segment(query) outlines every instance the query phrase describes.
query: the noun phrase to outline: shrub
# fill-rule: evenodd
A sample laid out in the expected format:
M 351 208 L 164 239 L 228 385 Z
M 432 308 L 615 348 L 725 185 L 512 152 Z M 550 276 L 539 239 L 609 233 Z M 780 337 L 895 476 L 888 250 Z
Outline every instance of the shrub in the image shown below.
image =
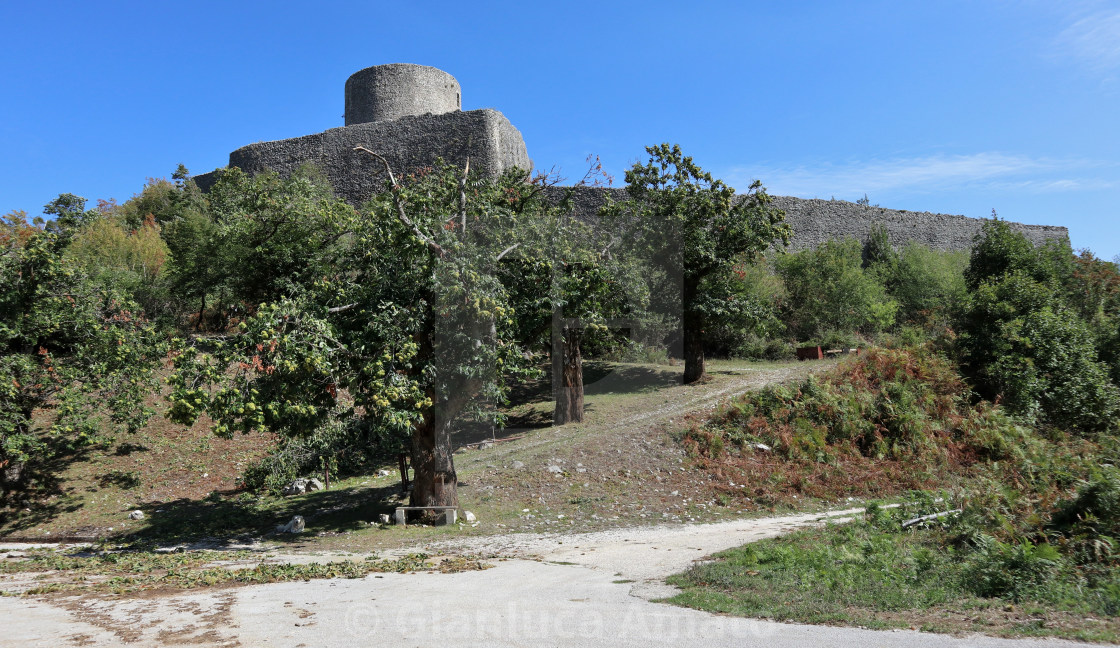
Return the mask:
M 1035 544 L 1025 541 L 1007 544 L 985 535 L 979 539 L 979 543 L 965 571 L 963 582 L 964 587 L 979 596 L 1005 598 L 1018 602 L 1026 598 L 1036 596 L 1063 566 L 1062 557 L 1054 547 L 1045 543 Z
M 829 462 L 843 456 L 862 456 L 880 459 L 912 459 L 927 463 L 941 463 L 953 456 L 957 461 L 987 454 L 998 459 L 1010 454 L 1020 432 L 1009 419 L 991 407 L 973 410 L 968 401 L 968 391 L 949 363 L 933 355 L 905 349 L 871 349 L 820 378 L 814 376 L 793 388 L 779 385 L 739 397 L 704 427 L 692 430 L 700 446 L 711 445 L 710 436 L 718 436 L 737 449 L 761 441 L 787 458 L 806 461 Z
M 888 280 L 890 293 L 899 303 L 899 320 L 921 326 L 945 325 L 952 314 L 964 300 L 966 295 L 964 272 L 967 260 L 964 254 L 959 252 L 939 252 L 920 245 L 911 243 L 904 248 Z
M 1108 367 L 1099 361 L 1092 337 L 1084 321 L 1060 302 L 1054 290 L 1022 272 L 1016 271 L 999 279 L 981 284 L 973 294 L 961 321 L 962 334 L 959 340 L 963 363 L 982 395 L 991 398 L 998 396 L 1015 413 L 1061 426 L 1097 431 L 1113 427 L 1120 408 L 1120 391 L 1110 380 Z
M 860 243 L 850 238 L 843 241 L 829 241 L 814 250 L 807 250 L 786 256 L 777 262 L 777 271 L 784 281 L 788 296 L 784 316 L 792 334 L 801 339 L 819 337 L 828 330 L 856 331 L 867 334 L 874 334 L 893 325 L 899 304 L 887 295 L 883 285 L 862 269 L 862 255 Z

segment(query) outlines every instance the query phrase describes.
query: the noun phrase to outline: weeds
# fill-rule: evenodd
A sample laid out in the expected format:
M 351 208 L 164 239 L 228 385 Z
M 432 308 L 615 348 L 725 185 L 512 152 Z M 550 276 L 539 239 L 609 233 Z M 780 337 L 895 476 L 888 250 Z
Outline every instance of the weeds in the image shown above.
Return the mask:
M 23 596 L 58 592 L 104 592 L 122 594 L 145 590 L 185 590 L 205 587 L 333 578 L 361 578 L 371 573 L 437 571 L 445 573 L 484 569 L 491 567 L 473 556 L 458 556 L 436 560 L 425 554 L 415 553 L 391 560 L 370 556 L 361 561 L 338 561 L 304 564 L 274 563 L 259 559 L 247 552 L 193 552 L 158 554 L 140 551 L 105 551 L 89 555 L 65 554 L 49 550 L 32 551 L 26 559 L 10 559 L 0 562 L 0 573 L 19 573 L 40 572 L 53 581 L 22 591 Z

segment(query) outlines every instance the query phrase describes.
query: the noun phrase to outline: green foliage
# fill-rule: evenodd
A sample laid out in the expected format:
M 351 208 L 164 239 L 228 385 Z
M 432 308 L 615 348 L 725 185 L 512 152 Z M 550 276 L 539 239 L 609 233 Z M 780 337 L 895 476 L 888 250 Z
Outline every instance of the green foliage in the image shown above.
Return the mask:
M 904 247 L 887 280 L 890 295 L 899 302 L 898 320 L 927 328 L 946 325 L 965 299 L 966 291 L 963 272 L 967 262 L 966 254 L 958 252 L 939 252 L 911 242 Z
M 970 591 L 979 596 L 994 598 L 1003 598 L 1018 602 L 1026 598 L 1036 598 L 1044 594 L 1043 590 L 1051 585 L 1054 578 L 1063 565 L 1062 557 L 1053 546 L 1044 543 L 1036 544 L 1025 541 L 1010 544 L 998 541 L 990 536 L 985 535 L 980 537 L 976 550 L 971 557 L 962 579 Z
M 999 395 L 1013 412 L 1061 426 L 1070 426 L 1090 431 L 1102 430 L 1115 426 L 1115 417 L 1120 408 L 1120 393 L 1109 378 L 1108 367 L 1098 361 L 1091 334 L 1084 321 L 1062 304 L 1054 289 L 1017 270 L 994 281 L 986 281 L 975 290 L 962 317 L 959 343 L 964 363 L 981 394 L 991 398 Z
M 959 319 L 961 362 L 981 394 L 989 398 L 999 397 L 1017 414 L 1058 426 L 1097 432 L 1115 427 L 1120 407 L 1120 393 L 1102 359 L 1111 359 L 1109 343 L 1111 336 L 1110 296 L 1120 282 L 1113 269 L 1095 262 L 1089 257 L 1075 258 L 1065 246 L 1052 243 L 1037 249 L 1002 221 L 988 221 L 976 242 L 966 275 L 972 294 Z
M 1120 474 L 1114 467 L 1107 467 L 1095 476 L 1081 483 L 1074 497 L 1059 503 L 1047 526 L 1079 564 L 1104 563 L 1114 563 L 1118 549 L 1115 544 L 1120 537 Z
M 715 435 L 738 449 L 761 441 L 786 458 L 805 461 L 830 462 L 844 456 L 861 456 L 937 465 L 960 460 L 963 455 L 979 453 L 999 459 L 1011 452 L 1020 433 L 1012 421 L 991 408 L 972 409 L 967 391 L 956 372 L 937 356 L 909 350 L 866 349 L 859 357 L 820 378 L 812 377 L 795 387 L 773 386 L 737 399 L 703 429 L 698 428 L 688 433 L 698 440 Z
M 890 277 L 899 260 L 899 256 L 890 243 L 889 235 L 886 227 L 880 224 L 872 225 L 867 239 L 864 243 L 862 251 L 862 266 L 878 277 Z
M 873 334 L 892 326 L 899 304 L 887 295 L 883 285 L 872 276 L 863 271 L 861 247 L 853 238 L 842 241 L 828 241 L 814 250 L 806 250 L 778 259 L 777 269 L 785 284 L 788 295 L 784 315 L 792 334 L 803 340 L 819 337 L 829 330 L 856 331 L 866 334 Z
M 705 330 L 705 351 L 719 355 L 774 360 L 793 357 L 792 346 L 784 340 L 785 326 L 779 317 L 780 308 L 787 294 L 782 281 L 774 271 L 770 260 L 760 255 L 754 259 L 742 259 L 732 267 L 731 272 L 720 276 L 720 289 L 726 300 L 738 305 L 734 316 L 721 318 L 708 324 Z
M 344 203 L 331 199 L 306 176 L 283 182 L 268 176 L 249 180 L 227 171 L 210 198 L 223 235 L 268 269 L 250 269 L 231 286 L 240 295 L 270 298 L 248 315 L 231 337 L 179 342 L 173 377 L 170 417 L 188 424 L 204 411 L 214 418 L 219 434 L 268 428 L 294 441 L 284 447 L 291 452 L 290 465 L 304 466 L 309 458 L 331 460 L 373 438 L 387 451 L 401 451 L 415 432 L 435 420 L 444 425 L 463 416 L 484 415 L 478 400 L 499 401 L 504 395 L 503 370 L 516 370 L 521 357 L 513 340 L 514 320 L 505 289 L 497 278 L 498 254 L 510 247 L 524 201 L 520 197 L 534 190 L 513 174 L 497 182 L 463 179 L 457 169 L 445 166 L 412 176 L 397 187 L 373 198 L 360 215 Z
M 1051 241 L 1037 248 L 1020 233 L 1013 231 L 1007 222 L 995 218 L 985 221 L 972 247 L 969 264 L 964 274 L 969 291 L 975 290 L 982 284 L 1013 273 L 1023 274 L 1041 283 L 1062 283 L 1069 280 L 1073 272 L 1073 259 L 1068 244 Z
M 752 260 L 775 243 L 789 244 L 790 230 L 780 209 L 772 206 L 772 200 L 757 180 L 742 195 L 736 196 L 735 190 L 699 167 L 675 145 L 647 146 L 648 162 L 635 164 L 626 174 L 628 201 L 607 205 L 600 216 L 613 228 L 626 234 L 625 248 L 650 264 L 647 273 L 653 295 L 666 301 L 652 304 L 654 312 L 681 314 L 686 364 L 685 379 L 688 383 L 703 376 L 703 341 L 707 327 L 732 319 L 759 317 L 755 306 L 740 299 L 733 288 L 732 269 L 736 263 Z
M 134 432 L 150 414 L 142 402 L 152 388 L 151 371 L 160 356 L 159 345 L 151 328 L 128 297 L 112 287 L 95 283 L 65 255 L 64 244 L 75 232 L 60 225 L 31 236 L 22 247 L 13 246 L 0 250 L 0 467 L 5 468 L 4 491 L 22 485 L 35 467 L 59 454 L 103 439 L 104 432 L 117 428 Z M 93 217 L 72 212 L 74 227 L 81 227 Z M 56 203 L 78 205 L 65 195 Z M 34 421 L 41 421 L 42 429 L 37 429 Z

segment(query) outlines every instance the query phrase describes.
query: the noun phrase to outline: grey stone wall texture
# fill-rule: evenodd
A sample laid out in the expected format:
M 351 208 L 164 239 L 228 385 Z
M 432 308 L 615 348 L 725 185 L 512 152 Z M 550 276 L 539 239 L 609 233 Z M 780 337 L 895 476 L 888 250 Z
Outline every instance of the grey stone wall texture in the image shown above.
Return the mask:
M 368 154 L 352 150 L 359 145 L 383 155 L 396 173 L 433 165 L 438 159 L 462 165 L 469 156 L 471 168 L 493 178 L 512 168 L 532 169 L 522 134 L 498 111 L 490 109 L 461 111 L 461 89 L 454 77 L 436 68 L 409 64 L 387 64 L 364 69 L 351 76 L 345 84 L 345 126 L 302 137 L 248 145 L 230 153 L 230 164 L 252 174 L 271 169 L 286 177 L 299 166 L 310 163 L 320 167 L 338 196 L 357 206 L 386 186 L 382 165 Z M 888 209 L 843 201 L 774 196 L 774 204 L 784 210 L 794 233 L 790 251 L 812 248 L 828 240 L 851 236 L 863 242 L 875 224 L 885 225 L 893 245 L 900 247 L 912 241 L 940 250 L 969 250 L 983 220 L 962 216 Z M 617 202 L 627 197 L 623 188 L 583 187 L 554 187 L 548 191 L 556 199 L 567 190 L 573 191 L 574 214 L 591 221 L 609 196 Z M 1049 239 L 1069 240 L 1066 227 L 1008 223 L 1037 245 Z M 221 169 L 194 177 L 202 190 L 209 190 Z
M 251 174 L 272 170 L 285 177 L 301 165 L 311 163 L 321 169 L 339 197 L 357 206 L 386 187 L 383 165 L 370 155 L 354 150 L 355 146 L 362 146 L 385 157 L 396 174 L 435 164 L 440 157 L 447 162 L 462 165 L 469 156 L 471 168 L 489 177 L 495 177 L 514 167 L 527 169 L 531 166 L 521 134 L 500 112 L 489 109 L 408 117 L 385 122 L 373 122 L 341 127 L 302 137 L 248 145 L 231 153 L 229 165 Z M 207 190 L 217 176 L 209 174 L 198 184 Z
M 773 196 L 773 204 L 783 210 L 794 234 L 787 250 L 794 251 L 814 248 L 828 240 L 852 237 L 859 241 L 865 241 L 874 225 L 883 225 L 887 230 L 893 247 L 900 248 L 912 241 L 939 250 L 970 250 L 974 238 L 980 231 L 983 220 L 962 216 L 888 209 L 835 200 L 804 199 L 785 196 Z M 628 198 L 625 188 L 599 187 L 551 187 L 547 192 L 551 200 L 558 201 L 567 191 L 572 191 L 573 212 L 583 220 L 593 220 L 598 210 L 609 198 L 617 203 Z M 1022 233 L 1037 246 L 1048 240 L 1068 240 L 1068 231 L 1066 227 L 1012 223 L 1010 228 Z
M 911 241 L 939 250 L 969 250 L 976 235 L 980 231 L 983 219 L 954 215 L 896 210 L 836 200 L 803 199 L 794 197 L 774 196 L 774 204 L 785 211 L 787 222 L 791 225 L 794 235 L 789 247 L 791 251 L 813 248 L 830 239 L 852 237 L 864 242 L 875 224 L 885 225 L 893 247 L 901 247 Z M 1050 239 L 1069 241 L 1066 227 L 1009 223 L 1012 229 L 1022 233 L 1037 246 Z
M 345 125 L 392 120 L 408 116 L 416 116 L 428 113 L 437 115 L 461 110 L 461 89 L 456 79 L 448 73 L 433 67 L 408 64 L 386 64 L 364 69 L 350 76 L 345 85 Z

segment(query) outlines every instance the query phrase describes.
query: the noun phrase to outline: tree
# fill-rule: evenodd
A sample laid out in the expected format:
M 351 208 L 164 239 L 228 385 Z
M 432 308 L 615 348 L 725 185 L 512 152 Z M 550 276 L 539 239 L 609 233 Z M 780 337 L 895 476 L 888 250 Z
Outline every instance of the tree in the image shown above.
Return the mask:
M 965 276 L 970 286 L 969 297 L 957 321 L 962 368 L 982 396 L 1002 399 L 1011 411 L 1055 425 L 1095 432 L 1115 428 L 1120 408 L 1120 391 L 1110 379 L 1108 366 L 1099 359 L 1109 359 L 1108 335 L 1094 335 L 1093 326 L 1106 312 L 1114 274 L 1089 260 L 1077 262 L 1068 245 L 1049 243 L 1037 248 L 1001 220 L 986 221 L 976 240 Z
M 759 181 L 754 181 L 745 195 L 736 195 L 734 189 L 703 170 L 676 145 L 662 144 L 645 149 L 650 157 L 646 163 L 636 163 L 626 174 L 628 200 L 605 207 L 602 215 L 628 239 L 629 247 L 649 262 L 656 272 L 651 274 L 660 285 L 654 292 L 678 295 L 685 364 L 684 383 L 692 383 L 704 378 L 704 327 L 737 311 L 733 294 L 712 290 L 738 261 L 751 259 L 779 241 L 788 245 L 791 229 L 784 222 L 784 213 L 775 207 Z
M 966 253 L 937 251 L 912 242 L 904 247 L 887 281 L 888 291 L 899 303 L 899 321 L 923 326 L 945 326 L 965 299 L 966 293 L 963 271 L 967 264 Z
M 325 201 L 309 212 L 293 209 L 283 227 L 304 228 L 312 221 L 323 229 L 316 234 L 330 245 L 312 245 L 311 272 L 295 272 L 282 293 L 249 315 L 234 335 L 183 342 L 175 362 L 171 416 L 188 423 L 205 410 L 216 420 L 218 433 L 267 428 L 289 437 L 315 441 L 331 435 L 339 444 L 355 438 L 345 430 L 375 430 L 374 435 L 410 449 L 415 478 L 411 504 L 424 507 L 457 505 L 457 479 L 452 454 L 451 431 L 465 417 L 487 415 L 484 402 L 504 397 L 503 369 L 515 367 L 520 356 L 512 339 L 514 321 L 506 293 L 496 275 L 500 260 L 519 245 L 514 239 L 523 193 L 529 191 L 522 175 L 507 175 L 497 182 L 477 179 L 451 166 L 442 166 L 398 178 L 379 154 L 363 150 L 384 164 L 389 186 L 357 212 L 340 202 Z M 272 219 L 256 218 L 256 210 L 246 215 L 269 230 Z M 268 202 L 288 203 L 282 192 Z M 252 241 L 260 232 L 246 232 Z
M 554 406 L 553 423 L 557 425 L 583 421 L 584 391 L 581 347 L 585 339 L 609 335 L 609 324 L 623 320 L 632 325 L 640 318 L 648 298 L 647 289 L 631 259 L 610 252 L 618 236 L 580 220 L 573 214 L 573 192 L 569 190 L 555 203 L 546 202 L 534 186 L 522 207 L 520 245 L 515 254 L 507 256 L 500 269 L 500 277 L 509 294 L 511 305 L 517 314 L 515 327 L 519 343 L 529 348 L 547 348 L 550 356 Z M 596 176 L 602 171 L 596 160 L 578 186 L 599 186 Z M 550 183 L 550 177 L 534 178 L 535 185 Z
M 98 215 L 84 211 L 84 200 L 66 193 L 45 209 L 58 217 L 47 231 L 37 230 L 28 237 L 9 237 L 0 252 L 0 482 L 5 494 L 25 486 L 36 466 L 58 455 L 104 439 L 113 428 L 136 431 L 150 413 L 141 404 L 153 387 L 150 373 L 163 354 L 152 329 L 127 294 L 110 285 L 94 282 L 64 253 L 67 244 L 84 223 L 98 219 Z

